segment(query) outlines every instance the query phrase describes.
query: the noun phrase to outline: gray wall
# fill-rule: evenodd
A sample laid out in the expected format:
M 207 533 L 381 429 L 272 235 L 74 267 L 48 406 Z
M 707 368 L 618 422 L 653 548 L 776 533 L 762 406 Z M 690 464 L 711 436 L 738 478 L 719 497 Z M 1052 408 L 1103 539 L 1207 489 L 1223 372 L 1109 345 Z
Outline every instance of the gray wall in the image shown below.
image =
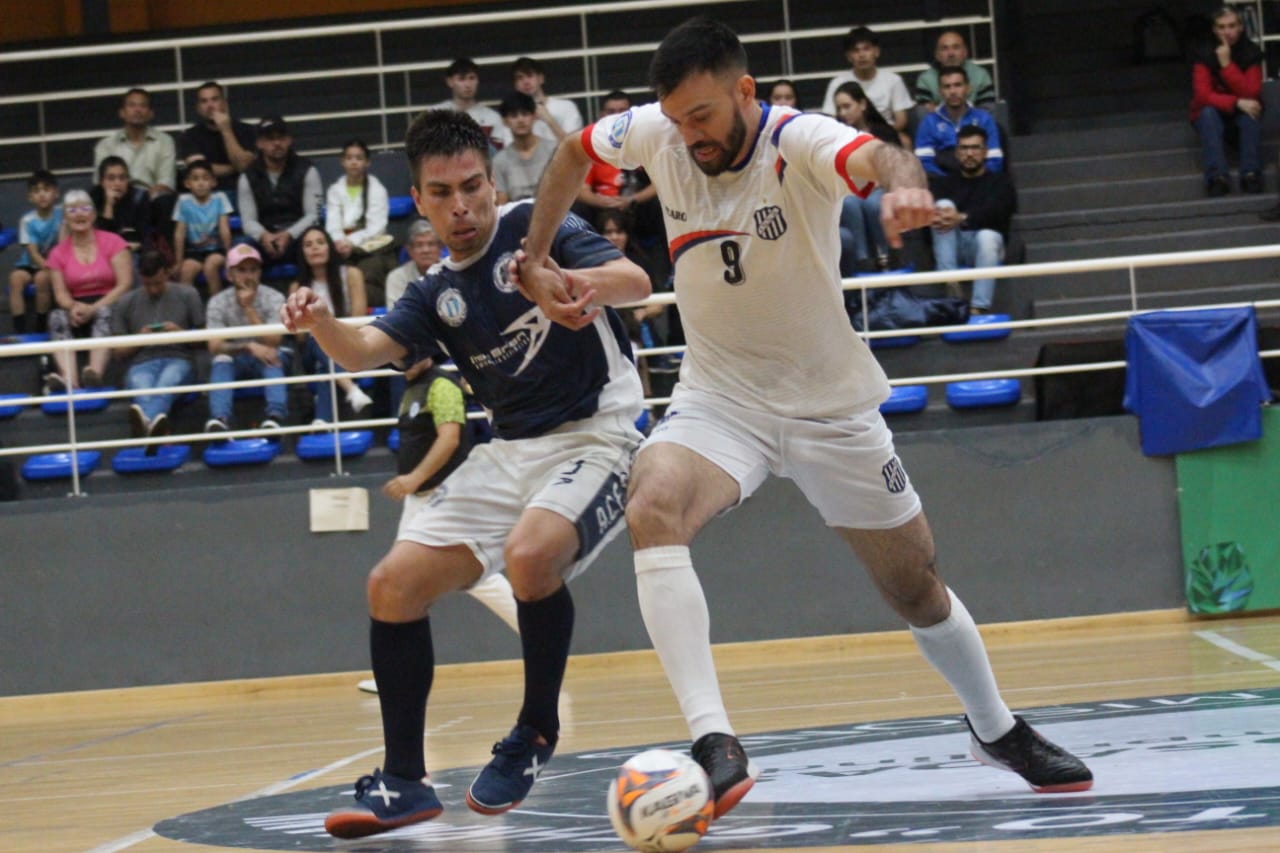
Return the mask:
M 0 504 L 0 652 L 0 695 L 368 668 L 363 585 L 366 570 L 391 542 L 399 507 L 371 493 L 372 528 L 368 533 L 310 534 L 306 486 L 282 482 Z M 1183 603 L 1172 461 L 1141 456 L 1134 418 L 1123 417 L 900 434 L 898 450 L 924 500 L 938 543 L 940 571 L 982 623 L 1174 607 Z M 896 629 L 902 627 L 846 551 L 789 482 L 772 480 L 745 505 L 711 524 L 695 545 L 695 559 L 710 600 L 715 642 Z M 573 587 L 579 615 L 574 650 L 580 654 L 648 647 L 635 600 L 628 546 L 621 536 Z M 452 662 L 519 657 L 516 636 L 469 598 L 459 594 L 433 609 L 438 660 Z M 349 480 L 375 492 L 383 476 L 362 475 Z

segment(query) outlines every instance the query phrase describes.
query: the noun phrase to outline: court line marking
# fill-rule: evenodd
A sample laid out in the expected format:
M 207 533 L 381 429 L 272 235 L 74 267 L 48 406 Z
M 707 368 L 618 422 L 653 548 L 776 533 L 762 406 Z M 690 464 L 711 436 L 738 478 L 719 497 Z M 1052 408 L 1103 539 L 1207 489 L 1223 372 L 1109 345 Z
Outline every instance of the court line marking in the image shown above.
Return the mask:
M 1280 671 L 1280 661 L 1269 655 L 1238 643 L 1225 637 L 1212 630 L 1194 631 L 1194 635 L 1228 652 L 1270 668 Z

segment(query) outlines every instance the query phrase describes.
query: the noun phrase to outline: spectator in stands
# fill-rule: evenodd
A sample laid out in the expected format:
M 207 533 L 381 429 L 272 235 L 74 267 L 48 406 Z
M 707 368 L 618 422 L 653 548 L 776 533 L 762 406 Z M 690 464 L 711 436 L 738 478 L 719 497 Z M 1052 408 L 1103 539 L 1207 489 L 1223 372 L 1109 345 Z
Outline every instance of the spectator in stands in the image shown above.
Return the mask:
M 363 275 L 358 267 L 343 264 L 328 233 L 320 226 L 312 226 L 302 233 L 298 246 L 299 278 L 289 287 L 289 295 L 305 286 L 315 292 L 335 317 L 361 317 L 367 314 L 367 302 Z M 331 361 L 308 334 L 300 333 L 299 340 L 303 369 L 308 375 L 330 371 Z M 373 402 L 348 375 L 339 372 L 336 382 L 354 413 L 358 415 Z M 328 422 L 333 415 L 333 400 L 330 382 L 324 378 L 313 383 L 316 389 L 314 422 Z
M 846 195 L 843 200 L 839 226 L 842 246 L 840 268 L 843 277 L 890 268 L 890 248 L 881 223 L 880 212 L 883 190 L 877 187 L 864 197 L 857 194 Z M 860 84 L 855 81 L 841 84 L 834 94 L 835 115 L 840 122 L 872 135 L 890 145 L 901 148 L 899 135 L 869 99 Z
M 441 244 L 429 221 L 420 218 L 408 228 L 406 248 L 410 259 L 388 275 L 386 286 L 386 308 L 390 310 L 412 282 L 416 281 L 426 275 L 427 271 L 441 259 Z
M 583 128 L 582 114 L 571 100 L 546 96 L 544 91 L 545 73 L 542 64 L 529 57 L 520 57 L 512 64 L 512 76 L 514 89 L 533 98 L 537 109 L 533 130 L 536 135 L 553 143 Z
M 292 138 L 285 120 L 279 116 L 269 116 L 260 122 L 257 129 L 257 156 L 239 178 L 237 204 L 244 234 L 256 242 L 265 257 L 274 261 L 285 260 L 294 254 L 293 242 L 317 220 L 319 205 L 324 192 L 319 174 L 310 160 L 297 154 L 292 145 Z
M 235 193 L 237 188 L 237 176 L 255 161 L 255 132 L 247 123 L 231 118 L 223 89 L 219 83 L 210 81 L 197 88 L 195 109 L 200 120 L 184 131 L 178 139 L 178 155 L 184 164 L 197 160 L 205 160 L 213 166 L 218 189 L 228 193 Z
M 466 405 L 462 389 L 455 379 L 435 365 L 429 356 L 409 367 L 405 374 L 406 388 L 398 410 L 400 443 L 397 453 L 397 474 L 383 485 L 382 492 L 390 498 L 405 501 L 402 520 L 416 511 L 422 498 L 440 484 L 466 458 L 471 446 L 471 436 L 467 424 Z
M 228 277 L 234 286 L 223 290 L 209 300 L 206 315 L 209 330 L 276 323 L 285 300 L 283 295 L 272 287 L 261 287 L 262 257 L 252 245 L 242 243 L 232 247 L 227 256 Z M 208 348 L 213 355 L 210 382 L 221 383 L 241 380 L 282 378 L 289 372 L 292 353 L 282 345 L 282 336 L 274 334 L 244 338 L 216 338 L 208 340 Z M 209 390 L 210 419 L 205 423 L 205 432 L 224 432 L 232 427 L 233 392 L 230 388 Z M 265 385 L 265 416 L 259 426 L 269 429 L 279 428 L 287 417 L 287 389 L 285 385 Z
M 1263 54 L 1260 48 L 1243 35 L 1243 23 L 1238 12 L 1232 6 L 1224 6 L 1213 16 L 1213 42 L 1199 51 L 1192 68 L 1192 96 L 1189 118 L 1200 136 L 1203 154 L 1206 189 L 1209 196 L 1223 196 L 1230 192 L 1225 143 L 1231 138 L 1238 146 L 1241 191 L 1248 193 L 1261 193 L 1264 189 L 1261 155 L 1261 99 Z
M 431 106 L 432 109 L 451 109 L 469 114 L 489 137 L 491 145 L 499 150 L 511 142 L 510 133 L 504 125 L 498 112 L 492 108 L 478 101 L 479 67 L 471 58 L 462 57 L 454 60 L 446 69 L 445 82 L 451 93 L 452 97 Z
M 651 246 L 667 244 L 662 210 L 656 192 L 643 169 L 621 170 L 609 164 L 594 162 L 588 172 L 573 208 L 574 212 L 589 222 L 596 222 L 602 210 L 611 209 L 625 211 L 629 216 L 632 231 L 639 241 Z M 597 121 L 602 121 L 630 110 L 633 104 L 630 95 L 621 90 L 614 90 L 605 95 Z
M 135 252 L 148 243 L 151 235 L 151 200 L 146 189 L 131 182 L 129 168 L 123 158 L 110 154 L 99 162 L 97 168 L 97 182 L 89 191 L 97 212 L 97 228 L 120 235 Z
M 873 31 L 862 25 L 850 30 L 843 40 L 844 54 L 852 69 L 837 75 L 829 82 L 821 111 L 831 116 L 835 114 L 834 95 L 839 86 L 847 82 L 858 82 L 877 109 L 900 135 L 906 130 L 910 110 L 913 103 L 904 81 L 894 72 L 876 68 L 880 55 L 879 38 Z M 903 135 L 902 142 L 904 146 L 910 146 L 910 140 Z
M 983 268 L 1000 265 L 1004 260 L 1011 220 L 1017 208 L 1016 190 L 1008 173 L 989 169 L 986 132 L 980 125 L 966 125 L 959 130 L 957 153 L 960 169 L 959 173 L 929 176 L 930 188 L 936 200 L 936 212 L 932 227 L 933 248 L 937 270 L 955 270 L 961 265 Z M 987 314 L 992 310 L 995 282 L 990 278 L 974 280 L 969 312 L 976 314 Z
M 923 117 L 916 132 L 915 151 L 927 173 L 935 175 L 954 174 L 961 171 L 956 150 L 959 129 L 969 126 L 979 126 L 985 131 L 987 146 L 986 171 L 1003 172 L 1004 162 L 999 131 L 991 114 L 970 104 L 968 98 L 970 89 L 966 72 L 961 66 L 943 68 L 939 73 L 943 102 L 941 107 Z
M 133 286 L 133 260 L 127 243 L 118 235 L 95 228 L 96 210 L 88 193 L 82 190 L 70 190 L 63 197 L 63 211 L 67 235 L 48 253 L 47 264 L 51 274 L 53 296 L 58 308 L 50 313 L 49 328 L 53 340 L 111 336 L 111 308 Z M 69 350 L 57 354 L 58 371 L 48 376 L 50 391 L 76 387 L 75 354 Z M 88 387 L 100 386 L 111 354 L 108 349 L 96 349 L 89 352 L 88 363 L 80 375 L 78 384 Z
M 113 335 L 133 335 L 194 329 L 204 325 L 204 307 L 198 292 L 190 285 L 171 281 L 164 257 L 158 250 L 146 250 L 139 256 L 138 269 L 141 285 L 124 295 L 112 313 L 111 330 Z M 196 376 L 191 344 L 157 344 L 152 346 L 116 347 L 113 355 L 118 361 L 129 364 L 124 384 L 128 389 L 153 391 L 192 383 Z M 168 436 L 171 432 L 168 414 L 174 398 L 172 394 L 151 393 L 137 396 L 128 409 L 132 438 Z M 158 449 L 158 445 L 147 445 L 147 455 L 153 455 Z
M 176 161 L 175 144 L 172 136 L 149 126 L 154 117 L 149 91 L 135 86 L 123 95 L 118 113 L 124 127 L 108 135 L 96 144 L 94 152 L 94 164 L 99 170 L 105 158 L 113 156 L 123 159 L 132 182 L 146 190 L 151 198 L 175 192 L 176 183 Z
M 969 49 L 964 33 L 955 29 L 946 29 L 939 33 L 935 45 L 932 66 L 919 74 L 915 82 L 914 99 L 924 112 L 931 112 L 943 104 L 943 99 L 939 76 L 939 71 L 944 68 L 961 67 L 965 70 L 971 91 L 970 99 L 977 105 L 993 103 L 996 99 L 994 83 L 987 70 L 969 58 Z
M 363 140 L 353 139 L 344 144 L 340 161 L 345 174 L 332 184 L 326 192 L 324 229 L 332 241 L 338 258 L 357 267 L 362 274 L 370 305 L 380 306 L 385 304 L 384 287 L 386 276 L 396 265 L 396 250 L 393 239 L 387 232 L 389 212 L 389 196 L 385 187 L 377 177 L 369 173 L 370 157 L 369 148 Z
M 233 209 L 230 201 L 223 191 L 215 190 L 216 180 L 212 165 L 203 160 L 196 160 L 188 164 L 183 179 L 188 192 L 181 195 L 173 213 L 175 223 L 174 236 L 175 270 L 183 283 L 194 284 L 200 274 L 204 274 L 208 294 L 212 296 L 221 290 L 222 274 L 226 251 L 231 244 L 230 215 Z
M 800 109 L 797 91 L 793 82 L 788 79 L 778 79 L 769 88 L 765 100 L 770 105 L 791 107 L 796 109 Z
M 499 108 L 504 123 L 512 134 L 513 142 L 494 156 L 492 169 L 498 204 L 532 198 L 544 169 L 554 154 L 556 144 L 540 137 L 533 132 L 537 107 L 532 96 L 523 92 L 513 91 L 503 98 Z
M 27 179 L 27 198 L 33 209 L 23 214 L 19 221 L 18 238 L 22 251 L 9 277 L 9 309 L 15 333 L 22 334 L 27 332 L 26 314 L 27 309 L 25 288 L 34 283 L 35 291 L 34 305 L 36 324 L 33 331 L 44 332 L 51 303 L 51 288 L 52 278 L 47 265 L 47 256 L 59 239 L 63 223 L 63 210 L 58 205 L 58 187 L 56 177 L 46 170 L 38 170 Z

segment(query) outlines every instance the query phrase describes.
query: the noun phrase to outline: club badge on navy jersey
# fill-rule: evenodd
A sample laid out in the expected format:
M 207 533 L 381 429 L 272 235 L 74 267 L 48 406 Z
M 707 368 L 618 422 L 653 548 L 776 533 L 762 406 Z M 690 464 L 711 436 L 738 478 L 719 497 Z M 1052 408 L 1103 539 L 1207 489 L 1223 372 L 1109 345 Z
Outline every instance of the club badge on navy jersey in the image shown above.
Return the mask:
M 768 240 L 777 240 L 787 231 L 787 225 L 781 208 L 775 205 L 772 205 L 755 210 L 754 217 L 757 234 L 762 238 Z
M 454 288 L 448 288 L 439 295 L 436 305 L 437 313 L 441 320 L 450 326 L 455 327 L 460 327 L 467 317 L 467 305 L 460 291 Z
M 513 293 L 517 288 L 510 276 L 509 266 L 514 257 L 514 252 L 503 252 L 493 266 L 493 284 L 501 293 Z

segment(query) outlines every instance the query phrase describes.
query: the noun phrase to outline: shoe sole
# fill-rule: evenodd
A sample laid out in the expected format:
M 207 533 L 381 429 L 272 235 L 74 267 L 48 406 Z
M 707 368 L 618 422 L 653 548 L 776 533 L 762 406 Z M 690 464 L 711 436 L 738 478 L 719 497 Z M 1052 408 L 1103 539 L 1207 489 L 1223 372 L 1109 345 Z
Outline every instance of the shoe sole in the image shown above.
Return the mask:
M 381 821 L 371 814 L 354 812 L 332 814 L 327 817 L 324 825 L 326 832 L 339 839 L 352 839 L 365 837 L 433 819 L 443 813 L 443 807 L 427 811 L 415 813 L 394 821 Z
M 971 744 L 970 753 L 975 760 L 984 765 L 999 770 L 1017 775 L 1036 793 L 1070 793 L 1086 791 L 1091 789 L 1093 785 L 1093 779 L 1039 786 L 1027 780 L 1018 773 Z
M 714 817 L 713 819 L 718 819 L 729 812 L 742 800 L 755 784 L 755 780 L 759 776 L 760 770 L 757 764 L 752 759 L 748 758 L 747 777 L 731 787 L 716 799 Z
M 471 810 L 483 815 L 490 816 L 496 816 L 504 813 L 519 806 L 522 801 L 516 801 L 506 805 L 496 807 L 484 805 L 473 798 L 470 790 L 468 790 L 465 797 L 466 804 Z

